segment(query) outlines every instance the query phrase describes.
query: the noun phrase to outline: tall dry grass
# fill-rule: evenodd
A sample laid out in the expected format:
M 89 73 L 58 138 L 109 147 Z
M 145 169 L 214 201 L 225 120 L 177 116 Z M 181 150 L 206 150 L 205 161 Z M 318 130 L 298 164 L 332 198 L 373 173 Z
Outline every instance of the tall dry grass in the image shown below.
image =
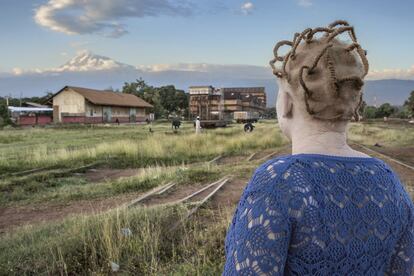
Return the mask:
M 350 125 L 348 138 L 352 141 L 367 145 L 373 145 L 378 143 L 384 146 L 399 147 L 410 146 L 414 146 L 414 128 L 410 127 L 388 125 L 377 123 L 379 124 L 367 124 L 355 123 Z
M 223 242 L 231 214 L 229 209 L 217 215 L 206 211 L 200 215 L 199 220 L 191 220 L 183 224 L 173 232 L 169 232 L 172 224 L 182 219 L 187 210 L 183 205 L 176 206 L 136 209 L 118 209 L 101 215 L 73 217 L 62 222 L 36 227 L 27 227 L 10 234 L 4 235 L 0 238 L 0 275 L 47 274 L 51 275 L 62 274 L 82 275 L 101 274 L 111 274 L 112 270 L 111 263 L 119 265 L 119 272 L 124 274 L 141 275 L 215 275 L 220 274 L 224 258 L 224 246 Z
M 225 129 L 207 130 L 202 135 L 196 135 L 192 129 L 185 129 L 177 134 L 172 134 L 172 132 L 160 131 L 150 135 L 142 128 L 139 132 L 135 129 L 122 129 L 125 135 L 105 140 L 105 132 L 101 129 L 98 134 L 101 138 L 98 142 L 94 138 L 94 132 L 90 131 L 92 142 L 85 140 L 84 145 L 76 145 L 76 139 L 68 129 L 63 132 L 69 132 L 67 137 L 59 133 L 60 140 L 50 143 L 45 141 L 39 129 L 34 136 L 30 146 L 21 147 L 19 142 L 8 144 L 8 148 L 0 147 L 0 172 L 8 172 L 41 167 L 70 167 L 90 163 L 98 160 L 105 161 L 113 167 L 124 167 L 129 166 L 138 167 L 159 164 L 180 164 L 184 162 L 192 162 L 196 160 L 206 160 L 222 154 L 228 155 L 248 153 L 254 150 L 276 147 L 280 146 L 284 141 L 276 127 L 268 124 L 259 124 L 253 133 L 244 133 L 241 126 L 230 127 Z M 109 136 L 118 129 L 111 129 L 106 130 Z M 49 130 L 45 130 L 45 135 L 54 135 Z M 136 134 L 137 139 L 130 138 Z M 36 143 L 37 138 L 41 143 Z M 79 131 L 75 130 L 79 136 Z

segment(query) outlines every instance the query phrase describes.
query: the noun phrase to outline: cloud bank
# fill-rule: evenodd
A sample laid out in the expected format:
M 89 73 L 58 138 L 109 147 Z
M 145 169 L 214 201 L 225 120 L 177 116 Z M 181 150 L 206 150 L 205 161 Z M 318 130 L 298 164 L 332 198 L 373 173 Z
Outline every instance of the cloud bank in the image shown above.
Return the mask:
M 192 63 L 163 64 L 143 65 L 131 65 L 122 63 L 105 56 L 97 55 L 87 50 L 79 50 L 77 54 L 60 67 L 44 69 L 37 68 L 28 70 L 20 68 L 15 68 L 10 72 L 0 72 L 0 76 L 9 75 L 18 76 L 32 74 L 56 74 L 66 72 L 88 72 L 99 71 L 122 70 L 137 70 L 141 72 L 158 73 L 175 71 L 180 72 L 193 72 L 231 76 L 249 79 L 253 78 L 258 79 L 274 79 L 269 66 L 248 65 L 242 64 L 224 64 Z M 395 69 L 371 70 L 367 76 L 367 80 L 397 79 L 406 80 L 414 80 L 414 64 L 409 69 Z M 61 54 L 67 55 L 66 52 Z
M 251 2 L 244 2 L 246 3 L 242 4 L 241 9 L 242 13 L 246 15 L 251 14 L 253 12 L 254 8 L 254 4 Z
M 153 17 L 162 15 L 177 16 L 187 16 L 192 14 L 192 8 L 190 3 L 185 0 L 115 0 L 49 0 L 46 4 L 42 5 L 35 10 L 34 18 L 36 23 L 51 30 L 71 35 L 76 34 L 97 34 L 117 38 L 129 32 L 121 21 L 128 18 L 136 18 Z
M 378 70 L 374 70 L 370 71 L 367 77 L 367 78 L 371 80 L 388 79 L 398 79 L 413 80 L 414 78 L 414 66 L 413 64 L 410 68 L 406 69 L 392 69 Z
M 81 86 L 102 89 L 110 87 L 121 88 L 124 82 L 134 81 L 140 76 L 152 85 L 159 86 L 172 84 L 181 89 L 186 89 L 192 85 L 213 85 L 217 87 L 248 86 L 265 86 L 268 96 L 268 105 L 273 106 L 275 102 L 277 87 L 275 78 L 268 66 L 260 66 L 236 64 L 232 65 L 199 63 L 160 64 L 144 66 L 134 66 L 118 62 L 108 57 L 93 54 L 87 51 L 80 51 L 77 55 L 61 66 L 56 68 L 28 70 L 16 68 L 12 72 L 0 73 L 0 96 L 12 94 L 18 97 L 22 91 L 25 96 L 40 95 L 46 91 L 57 91 L 66 85 Z M 368 80 L 365 86 L 364 98 L 369 104 L 373 104 L 375 98 L 378 103 L 387 102 L 398 105 L 403 103 L 414 86 L 414 66 L 408 69 L 402 70 L 398 69 L 392 70 L 373 71 L 369 74 L 370 79 L 380 79 L 385 78 L 389 79 L 402 78 L 412 80 Z

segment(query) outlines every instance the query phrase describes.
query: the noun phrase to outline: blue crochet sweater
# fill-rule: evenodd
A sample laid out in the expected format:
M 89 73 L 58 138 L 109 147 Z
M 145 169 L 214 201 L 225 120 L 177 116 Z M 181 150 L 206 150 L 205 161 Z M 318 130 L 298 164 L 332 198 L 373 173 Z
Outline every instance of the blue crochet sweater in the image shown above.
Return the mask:
M 226 262 L 223 275 L 412 275 L 414 262 L 414 205 L 397 177 L 385 163 L 375 158 L 340 157 L 312 154 L 299 154 L 282 157 L 266 162 L 257 169 L 242 195 L 226 237 Z

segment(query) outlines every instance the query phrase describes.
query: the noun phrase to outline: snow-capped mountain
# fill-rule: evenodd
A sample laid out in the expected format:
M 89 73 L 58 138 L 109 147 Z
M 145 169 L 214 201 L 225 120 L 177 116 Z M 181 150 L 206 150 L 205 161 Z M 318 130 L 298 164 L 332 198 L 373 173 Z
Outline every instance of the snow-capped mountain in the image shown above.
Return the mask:
M 118 62 L 112 59 L 107 57 L 94 54 L 88 51 L 80 52 L 66 63 L 58 68 L 51 70 L 57 72 L 74 72 L 97 71 L 104 70 L 123 69 L 134 69 L 133 66 Z
M 263 66 L 243 65 L 228 65 L 199 63 L 187 64 L 164 64 L 148 66 L 137 65 L 136 67 L 116 61 L 108 57 L 94 54 L 88 51 L 82 51 L 60 67 L 48 69 L 27 70 L 16 68 L 12 73 L 0 73 L 0 96 L 10 95 L 15 96 L 23 95 L 28 96 L 44 95 L 45 91 L 55 92 L 67 85 L 88 87 L 98 89 L 121 88 L 124 83 L 134 81 L 141 77 L 150 85 L 159 86 L 172 84 L 181 89 L 187 89 L 192 85 L 212 85 L 218 87 L 251 86 L 265 86 L 268 97 L 268 106 L 274 106 L 278 88 L 276 81 L 268 68 Z M 414 88 L 414 80 L 396 80 L 387 79 L 383 80 L 366 80 L 364 99 L 369 104 L 388 102 L 397 105 L 401 105 L 407 99 L 409 94 Z

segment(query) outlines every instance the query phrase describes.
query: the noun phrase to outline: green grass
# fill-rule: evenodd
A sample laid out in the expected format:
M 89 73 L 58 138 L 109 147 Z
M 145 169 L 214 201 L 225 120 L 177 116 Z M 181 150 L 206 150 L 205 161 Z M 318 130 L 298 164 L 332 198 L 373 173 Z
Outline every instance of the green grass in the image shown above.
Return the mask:
M 167 124 L 153 125 L 155 132 L 150 134 L 146 126 L 133 127 L 129 126 L 114 127 L 8 130 L 0 133 L 0 172 L 6 173 L 0 181 L 0 206 L 35 205 L 41 203 L 60 203 L 109 197 L 116 195 L 145 191 L 168 182 L 173 181 L 180 185 L 211 182 L 229 173 L 237 177 L 249 177 L 257 164 L 249 163 L 218 165 L 202 163 L 219 155 L 246 155 L 264 149 L 275 149 L 286 143 L 273 123 L 266 122 L 257 125 L 254 133 L 244 133 L 240 124 L 225 129 L 207 130 L 201 135 L 195 135 L 191 125 L 185 125 L 183 130 L 174 135 Z M 218 216 L 207 209 L 197 214 L 201 217 L 183 224 L 173 233 L 168 232 L 173 222 L 177 222 L 188 211 L 184 205 L 151 208 L 119 209 L 95 215 L 70 217 L 63 221 L 24 227 L 0 236 L 0 275 L 49 274 L 76 274 L 83 275 L 111 273 L 110 261 L 120 265 L 120 273 L 139 275 L 215 275 L 220 274 L 224 259 L 224 239 L 231 211 L 226 211 Z M 65 172 L 65 168 L 77 167 L 96 161 L 104 161 L 105 166 L 111 168 L 145 168 L 140 175 L 96 183 L 89 183 L 84 177 Z M 12 176 L 11 173 L 40 167 L 54 167 L 50 170 L 21 176 Z M 126 237 L 121 234 L 121 229 L 129 227 L 134 235 Z M 202 162 L 196 166 L 186 165 L 193 162 Z
M 174 135 L 167 124 L 158 124 L 153 127 L 155 132 L 151 134 L 147 132 L 147 126 L 132 126 L 61 129 L 33 129 L 4 131 L 0 134 L 4 137 L 13 137 L 20 133 L 20 139 L 6 147 L 0 145 L 0 171 L 7 172 L 0 180 L 0 206 L 7 206 L 55 202 L 64 202 L 102 198 L 133 192 L 141 192 L 171 181 L 182 184 L 208 181 L 217 178 L 225 173 L 232 173 L 235 168 L 227 169 L 220 167 L 199 165 L 191 168 L 185 164 L 210 160 L 219 155 L 246 155 L 259 150 L 279 147 L 286 142 L 273 124 L 268 122 L 259 124 L 254 133 L 244 133 L 240 124 L 223 129 L 207 130 L 202 135 L 195 135 L 191 125 L 185 125 L 184 129 Z M 144 168 L 138 176 L 130 177 L 97 183 L 90 183 L 81 175 L 75 175 L 66 169 L 92 163 L 97 161 L 102 162 L 102 166 L 113 168 Z M 49 170 L 22 176 L 14 176 L 9 172 L 17 172 L 40 167 L 41 168 L 50 167 Z M 139 138 L 131 140 L 134 135 Z
M 187 210 L 183 205 L 176 206 L 136 209 L 118 209 L 107 213 L 90 216 L 80 216 L 67 219 L 62 222 L 33 227 L 27 227 L 10 234 L 6 234 L 0 238 L 0 275 L 47 274 L 52 275 L 69 273 L 73 275 L 107 274 L 111 273 L 110 263 L 114 262 L 120 266 L 119 273 L 134 275 L 219 275 L 224 261 L 224 239 L 231 213 L 227 211 L 218 215 L 212 213 L 207 210 L 199 214 L 207 224 L 195 219 L 179 224 L 178 228 L 171 233 L 171 226 L 182 219 Z M 122 228 L 129 228 L 133 234 L 126 237 L 122 232 Z
M 229 174 L 237 178 L 248 178 L 259 162 L 219 165 L 202 164 L 190 167 L 186 163 L 210 160 L 218 155 L 246 155 L 259 150 L 280 147 L 286 143 L 272 121 L 258 124 L 253 133 L 247 134 L 243 132 L 240 125 L 225 129 L 209 130 L 201 135 L 196 136 L 188 123 L 180 133 L 174 135 L 167 124 L 154 125 L 155 133 L 149 134 L 147 127 L 110 127 L 12 130 L 0 132 L 0 169 L 4 174 L 39 167 L 53 166 L 57 171 L 49 171 L 23 176 L 5 176 L 0 181 L 0 206 L 13 206 L 21 204 L 35 204 L 45 202 L 68 202 L 84 199 L 101 198 L 127 193 L 144 191 L 173 180 L 180 185 L 209 182 Z M 106 275 L 112 273 L 110 263 L 114 262 L 120 265 L 119 274 L 130 275 L 220 275 L 224 262 L 224 238 L 233 210 L 215 210 L 203 209 L 192 219 L 182 224 L 174 232 L 170 232 L 171 226 L 182 218 L 189 209 L 183 205 L 144 208 L 118 209 L 103 213 L 85 216 L 77 215 L 58 222 L 23 227 L 0 236 L 0 275 L 34 275 L 41 274 Z M 351 124 L 349 139 L 368 145 L 378 142 L 388 146 L 412 145 L 414 141 L 413 129 L 377 124 Z M 106 166 L 114 168 L 146 167 L 143 173 L 137 176 L 91 184 L 83 177 L 62 173 L 62 169 L 104 160 Z M 121 233 L 123 228 L 131 228 L 132 236 L 126 236 Z
M 71 168 L 85 164 L 89 164 L 97 160 L 105 162 L 112 167 L 143 167 L 160 164 L 166 164 L 171 165 L 197 161 L 207 160 L 221 154 L 229 155 L 246 153 L 255 150 L 276 147 L 282 143 L 282 139 L 278 130 L 269 124 L 258 124 L 256 130 L 252 133 L 244 133 L 241 125 L 237 125 L 223 129 L 207 130 L 201 135 L 196 135 L 191 124 L 185 124 L 182 130 L 175 134 L 171 130 L 168 124 L 153 125 L 154 133 L 148 133 L 148 126 L 117 126 L 74 129 L 41 129 L 13 130 L 0 132 L 0 174 L 45 167 Z M 10 141 L 19 136 L 14 143 Z
M 378 143 L 384 146 L 397 147 L 414 146 L 414 128 L 401 125 L 395 125 L 379 123 L 371 124 L 368 123 L 364 124 L 359 123 L 355 123 L 350 126 L 348 138 L 352 141 L 355 141 L 362 144 L 372 146 L 377 143 Z

